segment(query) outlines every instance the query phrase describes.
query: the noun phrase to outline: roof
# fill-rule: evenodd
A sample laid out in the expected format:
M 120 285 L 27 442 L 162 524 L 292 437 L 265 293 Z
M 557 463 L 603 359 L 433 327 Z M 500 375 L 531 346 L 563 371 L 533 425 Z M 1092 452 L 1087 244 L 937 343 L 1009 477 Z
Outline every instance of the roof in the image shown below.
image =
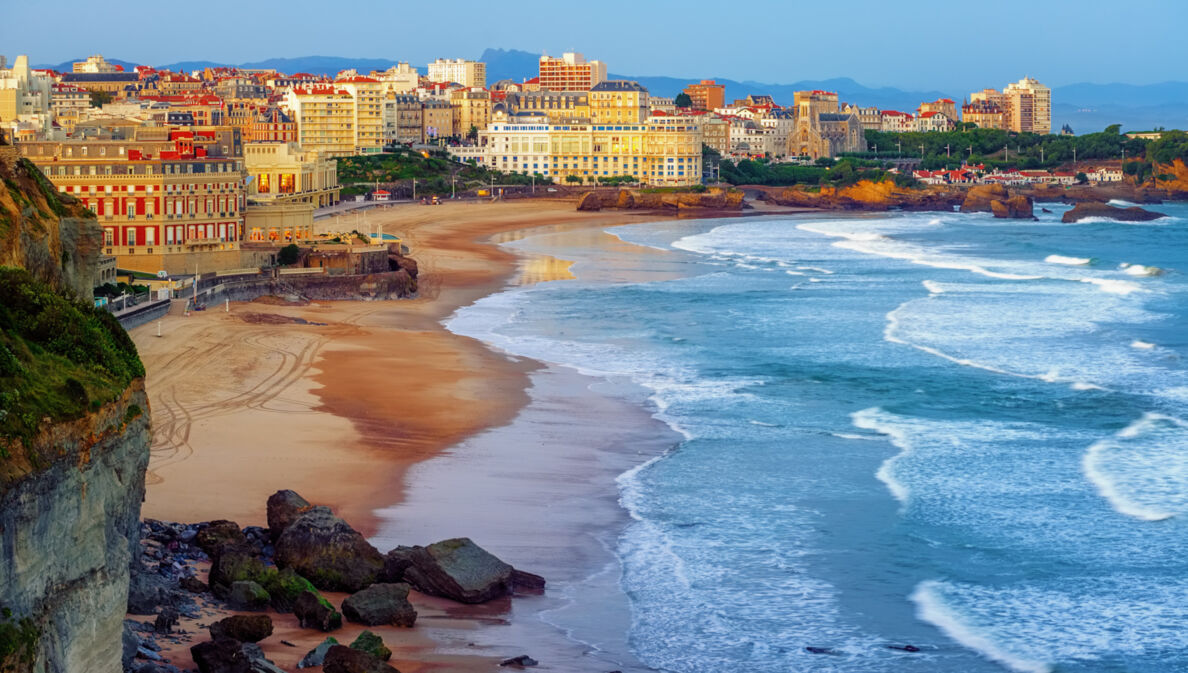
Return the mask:
M 63 73 L 61 81 L 66 83 L 79 82 L 110 82 L 114 81 L 129 82 L 135 82 L 139 81 L 139 76 L 137 73 L 115 72 L 117 73 Z
M 590 89 L 591 92 L 637 92 L 646 93 L 647 89 L 635 81 L 623 80 L 606 80 L 599 83 Z
M 352 77 L 335 79 L 335 83 L 379 83 L 379 80 L 370 77 L 362 76 L 354 76 Z

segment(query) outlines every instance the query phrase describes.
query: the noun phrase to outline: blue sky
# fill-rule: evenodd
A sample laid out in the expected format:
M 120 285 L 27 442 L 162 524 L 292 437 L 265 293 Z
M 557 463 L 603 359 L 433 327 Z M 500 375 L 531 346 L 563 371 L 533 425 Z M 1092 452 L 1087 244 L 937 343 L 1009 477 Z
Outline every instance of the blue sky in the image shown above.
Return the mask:
M 1188 78 L 1183 58 L 1176 55 L 1188 35 L 1188 0 L 1154 0 L 1130 3 L 1104 0 L 997 0 L 993 2 L 826 0 L 679 1 L 659 0 L 507 3 L 460 0 L 429 2 L 338 0 L 331 2 L 253 2 L 214 0 L 192 6 L 148 0 L 38 2 L 5 0 L 0 35 L 0 49 L 10 57 L 26 52 L 34 63 L 56 63 L 94 53 L 154 65 L 191 59 L 238 63 L 277 57 L 324 55 L 405 60 L 421 65 L 437 57 L 477 58 L 487 46 L 553 53 L 576 50 L 606 62 L 613 73 L 697 78 L 714 76 L 778 83 L 846 76 L 868 85 L 920 89 L 974 90 L 1032 76 L 1051 86 L 1082 82 L 1143 84 Z

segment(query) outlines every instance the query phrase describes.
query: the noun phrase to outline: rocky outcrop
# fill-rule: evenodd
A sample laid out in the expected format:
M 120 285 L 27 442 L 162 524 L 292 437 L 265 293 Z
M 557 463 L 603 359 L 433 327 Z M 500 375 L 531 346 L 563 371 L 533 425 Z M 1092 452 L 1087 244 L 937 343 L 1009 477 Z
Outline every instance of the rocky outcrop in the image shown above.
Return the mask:
M 138 380 L 121 398 L 77 420 L 45 427 L 33 441 L 33 453 L 49 461 L 8 484 L 0 495 L 0 581 L 3 605 L 18 617 L 30 619 L 37 632 L 34 644 L 34 670 L 114 673 L 121 670 L 122 633 L 129 588 L 129 567 L 138 552 L 140 507 L 143 497 L 151 437 L 142 380 Z
M 449 598 L 464 603 L 480 603 L 513 593 L 518 582 L 543 590 L 544 580 L 538 576 L 518 571 L 466 538 L 456 538 L 435 543 L 425 547 L 398 547 L 387 555 L 385 575 L 390 578 L 398 572 L 404 580 L 423 593 Z
M 382 660 L 366 652 L 340 645 L 333 645 L 327 652 L 324 660 L 323 669 L 324 673 L 400 673 L 397 669 L 387 664 Z
M 297 618 L 301 627 L 316 629 L 326 632 L 341 628 L 342 624 L 342 617 L 327 600 L 315 593 L 307 591 L 299 596 L 293 606 L 293 613 Z
M 4 183 L 0 190 L 0 266 L 15 266 L 27 269 L 34 277 L 63 291 L 89 301 L 92 290 L 102 243 L 102 229 L 78 199 L 58 191 L 30 161 L 22 159 L 12 166 L 0 162 L 0 178 Z
M 342 604 L 342 614 L 350 621 L 370 626 L 383 625 L 392 625 L 404 627 L 413 627 L 417 614 L 408 600 L 409 585 L 400 583 L 377 583 L 346 598 Z
M 965 190 L 964 198 L 961 204 L 960 211 L 964 213 L 985 212 L 991 212 L 993 201 L 1004 201 L 1010 197 L 1006 186 L 998 184 L 990 185 L 975 185 Z
M 330 648 L 339 644 L 335 638 L 331 637 L 327 637 L 324 641 L 315 648 L 306 654 L 300 661 L 297 667 L 300 669 L 322 666 Z
M 276 563 L 279 568 L 290 568 L 312 582 L 315 587 L 325 590 L 354 592 L 363 589 L 376 581 L 384 565 L 384 557 L 356 531 L 341 519 L 333 515 L 328 507 L 317 506 L 304 513 L 285 529 L 276 543 Z
M 604 209 L 637 209 L 678 211 L 713 210 L 737 210 L 742 208 L 744 193 L 739 190 L 714 187 L 701 191 L 649 192 L 634 190 L 607 190 L 586 192 L 580 199 L 577 207 L 578 211 L 598 211 Z
M 368 630 L 364 630 L 359 635 L 350 645 L 350 649 L 367 653 L 381 660 L 386 661 L 391 658 L 391 651 L 385 644 L 380 636 Z
M 873 182 L 865 180 L 842 188 L 823 186 L 818 188 L 790 187 L 774 194 L 766 193 L 767 200 L 777 205 L 835 210 L 856 210 L 883 211 L 895 209 L 918 211 L 942 210 L 949 211 L 963 202 L 965 195 L 961 190 L 935 186 L 916 189 L 896 186 L 892 180 Z
M 269 497 L 266 504 L 266 514 L 270 539 L 275 542 L 289 525 L 313 505 L 294 491 L 286 489 L 278 491 Z
M 221 638 L 191 646 L 191 655 L 200 673 L 284 673 L 284 671 L 267 659 L 259 647 L 253 643 L 245 643 L 229 638 Z
M 1035 219 L 1033 203 L 1030 197 L 1025 195 L 1016 195 L 1004 200 L 993 200 L 991 203 L 991 211 L 995 218 L 1008 219 Z
M 1149 211 L 1137 206 L 1125 208 L 1114 207 L 1104 203 L 1086 202 L 1077 204 L 1072 210 L 1066 212 L 1062 217 L 1062 222 L 1069 223 L 1074 223 L 1090 217 L 1102 217 L 1125 222 L 1152 221 L 1166 216 L 1162 213 Z

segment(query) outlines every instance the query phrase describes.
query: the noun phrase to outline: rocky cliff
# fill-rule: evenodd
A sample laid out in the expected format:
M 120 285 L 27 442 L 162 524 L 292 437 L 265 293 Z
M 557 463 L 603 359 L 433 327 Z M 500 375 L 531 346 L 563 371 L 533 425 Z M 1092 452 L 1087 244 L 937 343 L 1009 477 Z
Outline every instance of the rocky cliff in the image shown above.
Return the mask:
M 0 266 L 17 266 L 29 270 L 36 278 L 85 298 L 90 298 L 102 241 L 102 229 L 77 199 L 57 191 L 31 162 L 6 155 L 0 158 L 0 175 L 5 186 L 0 192 Z
M 613 190 L 594 191 L 584 194 L 579 201 L 578 210 L 585 211 L 597 211 L 605 208 L 690 211 L 702 209 L 707 210 L 737 210 L 742 208 L 744 195 L 742 191 L 714 187 L 701 192 L 647 192 L 636 190 Z
M 60 197 L 32 165 L 0 157 L 0 336 L 0 671 L 57 673 L 121 671 L 123 620 L 127 605 L 130 561 L 138 541 L 138 521 L 150 443 L 147 399 L 143 387 L 144 371 L 131 341 L 113 317 L 75 299 L 89 294 L 100 241 L 97 228 L 72 199 Z

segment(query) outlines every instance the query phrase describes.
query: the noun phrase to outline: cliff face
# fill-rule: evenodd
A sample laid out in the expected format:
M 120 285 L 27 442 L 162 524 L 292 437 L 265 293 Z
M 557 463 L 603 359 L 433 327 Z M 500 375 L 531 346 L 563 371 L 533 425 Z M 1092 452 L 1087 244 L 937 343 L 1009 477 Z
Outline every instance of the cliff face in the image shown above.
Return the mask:
M 821 186 L 817 192 L 798 187 L 789 187 L 774 195 L 769 193 L 767 199 L 779 205 L 849 210 L 869 210 L 880 211 L 895 208 L 906 210 L 950 210 L 964 201 L 963 190 L 933 186 L 917 189 L 898 187 L 891 181 L 873 182 L 866 179 L 851 185 L 843 187 Z
M 742 191 L 714 187 L 701 192 L 644 192 L 636 190 L 600 191 L 587 192 L 579 201 L 578 210 L 589 211 L 597 211 L 604 208 L 660 210 L 665 209 L 674 209 L 681 211 L 702 209 L 723 210 L 741 210 L 744 195 Z
M 102 243 L 102 229 L 76 198 L 60 193 L 27 159 L 15 160 L 10 156 L 0 157 L 0 175 L 5 186 L 0 191 L 0 266 L 17 266 L 29 270 L 36 278 L 56 287 L 66 288 L 77 296 L 89 299 Z
M 58 673 L 121 671 L 123 619 L 127 609 L 130 563 L 139 540 L 138 522 L 150 445 L 148 405 L 143 386 L 143 367 L 129 338 L 113 317 L 88 305 L 101 231 L 73 199 L 60 197 L 34 166 L 0 154 L 0 325 L 0 608 L 0 671 Z
M 33 440 L 32 449 L 52 460 L 13 483 L 0 497 L 0 601 L 17 616 L 30 617 L 37 630 L 31 671 L 117 673 L 121 670 L 122 626 L 127 607 L 130 563 L 139 543 L 138 523 L 151 441 L 143 381 L 138 379 L 119 399 L 78 420 L 48 426 Z

